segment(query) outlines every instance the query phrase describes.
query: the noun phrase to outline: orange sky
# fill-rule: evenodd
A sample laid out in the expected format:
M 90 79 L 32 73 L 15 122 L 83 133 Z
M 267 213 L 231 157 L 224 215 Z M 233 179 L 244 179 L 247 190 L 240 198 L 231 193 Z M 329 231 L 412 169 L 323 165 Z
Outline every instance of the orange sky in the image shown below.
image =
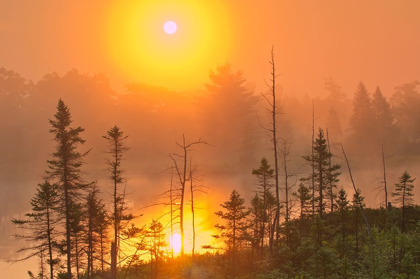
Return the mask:
M 139 10 L 139 22 L 128 18 L 135 16 L 130 2 L 94 0 L 86 1 L 14 1 L 0 0 L 0 66 L 16 71 L 25 77 L 36 80 L 49 72 L 56 71 L 61 74 L 73 68 L 90 73 L 104 72 L 110 79 L 115 89 L 121 91 L 125 83 L 138 82 L 161 85 L 177 89 L 195 88 L 207 80 L 208 71 L 217 65 L 229 61 L 236 69 L 242 69 L 249 81 L 257 85 L 257 90 L 263 89 L 264 78 L 268 78 L 268 63 L 270 48 L 274 43 L 279 72 L 284 72 L 281 82 L 288 93 L 314 93 L 318 95 L 323 89 L 324 78 L 331 76 L 341 85 L 346 93 L 352 95 L 358 81 L 363 80 L 372 92 L 377 83 L 388 96 L 396 85 L 420 78 L 420 20 L 418 16 L 420 1 L 366 0 L 343 1 L 329 0 L 305 1 L 254 0 L 162 1 L 152 1 L 153 7 L 147 16 L 151 19 L 156 14 L 158 23 L 172 17 L 185 21 L 184 30 L 192 31 L 184 33 L 181 42 L 177 42 L 184 51 L 177 53 L 177 62 L 164 70 L 158 67 L 153 69 L 149 62 L 143 64 L 134 59 L 131 66 L 115 55 L 115 46 L 121 38 L 115 37 L 121 23 L 121 31 L 131 23 L 141 25 L 144 17 Z M 155 41 L 156 46 L 161 52 L 161 57 L 170 56 L 172 41 Z M 188 50 L 205 37 L 213 42 L 202 42 L 201 49 L 205 43 L 209 48 L 198 53 Z M 142 44 L 154 42 L 145 37 L 147 32 L 138 35 L 143 40 Z M 145 56 L 150 56 L 143 47 L 138 49 Z M 184 64 L 189 59 L 194 59 L 197 63 Z M 205 34 L 210 30 L 222 36 Z M 127 46 L 132 38 L 120 43 Z M 163 32 L 159 25 L 156 32 Z M 133 6 L 141 1 L 132 1 Z M 155 48 L 151 44 L 147 50 Z M 122 52 L 128 52 L 122 46 Z

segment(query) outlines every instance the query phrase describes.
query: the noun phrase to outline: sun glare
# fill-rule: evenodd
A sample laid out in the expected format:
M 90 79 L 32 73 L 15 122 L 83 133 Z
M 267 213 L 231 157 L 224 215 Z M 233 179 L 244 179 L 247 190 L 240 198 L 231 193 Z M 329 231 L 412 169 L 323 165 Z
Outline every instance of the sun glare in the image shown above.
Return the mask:
M 181 249 L 181 235 L 177 233 L 174 233 L 171 239 L 171 246 L 175 254 L 176 253 L 180 253 Z
M 164 24 L 164 31 L 168 34 L 172 34 L 176 32 L 177 31 L 177 27 L 176 23 L 172 21 L 169 21 Z
M 209 70 L 226 61 L 230 47 L 230 26 L 226 8 L 222 1 L 158 0 L 146 0 L 142 1 L 129 0 L 125 1 L 115 1 L 110 10 L 107 31 L 109 52 L 119 70 L 130 79 L 145 81 L 150 84 L 159 84 L 163 79 L 168 87 L 190 84 L 191 80 L 198 80 L 203 77 L 207 77 Z

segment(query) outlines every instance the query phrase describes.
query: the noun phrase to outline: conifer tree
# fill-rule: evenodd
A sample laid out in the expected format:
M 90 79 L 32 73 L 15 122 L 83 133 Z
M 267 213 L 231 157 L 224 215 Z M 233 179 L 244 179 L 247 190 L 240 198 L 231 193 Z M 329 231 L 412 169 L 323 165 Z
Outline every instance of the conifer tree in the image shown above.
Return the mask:
M 53 248 L 55 246 L 57 234 L 55 227 L 59 220 L 54 216 L 54 212 L 58 209 L 59 201 L 58 186 L 55 184 L 51 184 L 45 180 L 42 184 L 38 184 L 37 192 L 30 202 L 32 209 L 30 213 L 24 214 L 28 219 L 13 219 L 12 222 L 19 228 L 28 232 L 25 234 L 15 234 L 14 237 L 18 239 L 22 239 L 30 243 L 30 246 L 19 249 L 18 252 L 25 252 L 30 251 L 30 254 L 17 261 L 22 261 L 34 257 L 32 256 L 40 255 L 47 251 L 48 259 L 47 261 L 50 268 L 50 278 L 54 279 L 54 267 L 58 262 L 56 258 L 54 257 Z
M 344 246 L 345 238 L 345 229 L 344 224 L 346 217 L 346 213 L 348 209 L 350 201 L 347 199 L 347 195 L 346 190 L 345 191 L 342 187 L 338 193 L 337 198 L 335 201 L 337 204 L 338 211 L 340 212 L 341 233 L 342 241 Z
M 246 210 L 245 201 L 236 190 L 233 190 L 230 195 L 230 199 L 219 206 L 223 207 L 227 212 L 219 211 L 214 213 L 223 220 L 225 221 L 225 225 L 216 224 L 215 227 L 221 231 L 220 237 L 224 238 L 228 248 L 228 251 L 231 252 L 232 258 L 232 272 L 234 277 L 236 273 L 235 267 L 236 259 L 236 253 L 238 245 L 241 242 L 245 239 L 246 231 L 249 227 L 246 218 L 250 212 Z
M 327 187 L 331 180 L 334 184 L 338 182 L 338 177 L 341 173 L 337 171 L 342 167 L 338 164 L 330 165 L 330 159 L 332 158 L 332 154 L 328 150 L 327 142 L 324 136 L 324 131 L 320 128 L 319 129 L 318 135 L 314 143 L 314 150 L 313 155 L 306 156 L 302 157 L 314 168 L 314 174 L 309 176 L 306 180 L 314 179 L 315 185 L 317 191 L 316 202 L 318 203 L 317 207 L 317 211 L 321 219 L 323 219 L 323 215 L 325 211 L 326 205 L 326 198 L 328 195 L 327 191 Z
M 413 192 L 414 185 L 412 184 L 415 180 L 415 178 L 411 178 L 411 177 L 407 171 L 405 171 L 399 178 L 399 180 L 397 184 L 395 184 L 396 187 L 394 192 L 392 194 L 393 197 L 396 197 L 395 201 L 401 205 L 402 215 L 401 228 L 401 232 L 405 234 L 406 226 L 406 215 L 407 207 L 411 205 L 413 201 L 412 196 L 414 195 Z
M 395 128 L 393 122 L 394 122 L 394 118 L 391 110 L 390 105 L 386 99 L 383 95 L 379 87 L 377 87 L 375 93 L 373 94 L 372 105 L 373 112 L 374 118 L 374 122 L 375 132 L 378 144 L 382 144 L 391 140 L 395 137 Z
M 123 177 L 122 162 L 123 154 L 129 149 L 124 142 L 128 136 L 125 136 L 123 132 L 118 126 L 114 126 L 102 137 L 108 141 L 108 149 L 107 153 L 112 157 L 106 161 L 108 166 L 109 176 L 111 183 L 113 211 L 111 215 L 111 219 L 113 223 L 113 250 L 110 254 L 114 256 L 111 260 L 112 265 L 111 268 L 111 278 L 114 279 L 117 277 L 117 262 L 119 257 L 120 245 L 120 236 L 121 232 L 125 227 L 128 222 L 135 217 L 131 214 L 126 214 L 127 210 L 125 202 L 125 187 L 122 186 L 126 183 L 127 179 Z
M 261 160 L 260 167 L 252 170 L 252 174 L 257 177 L 258 189 L 258 196 L 261 200 L 261 232 L 261 247 L 264 247 L 264 242 L 266 227 L 270 225 L 272 220 L 269 217 L 269 210 L 271 206 L 270 200 L 270 196 L 272 196 L 271 189 L 273 185 L 274 175 L 274 168 L 273 170 L 267 160 L 264 156 Z
M 103 251 L 102 246 L 103 240 L 101 236 L 103 228 L 103 221 L 106 225 L 106 221 L 104 217 L 106 214 L 102 200 L 98 197 L 99 193 L 99 189 L 94 185 L 86 198 L 85 205 L 86 211 L 85 213 L 86 217 L 85 219 L 86 223 L 85 227 L 86 241 L 87 269 L 86 271 L 87 279 L 93 278 L 94 264 L 94 260 L 97 254 L 101 254 L 101 260 L 104 260 L 102 255 Z
M 85 189 L 91 183 L 86 183 L 82 178 L 82 173 L 81 168 L 84 163 L 83 158 L 90 152 L 80 153 L 77 149 L 80 145 L 85 143 L 85 140 L 81 138 L 80 134 L 85 130 L 80 127 L 70 127 L 72 122 L 70 110 L 60 98 L 57 107 L 57 111 L 53 119 L 49 121 L 52 127 L 49 132 L 54 135 L 54 139 L 57 143 L 56 150 L 52 155 L 52 159 L 47 161 L 49 170 L 46 171 L 50 179 L 55 179 L 59 188 L 60 198 L 62 202 L 62 214 L 65 219 L 65 226 L 66 238 L 65 242 L 67 258 L 67 278 L 72 279 L 71 268 L 71 226 L 70 222 L 71 214 L 71 205 L 79 199 L 81 195 L 81 191 Z
M 354 214 L 355 222 L 354 220 L 355 236 L 355 251 L 356 259 L 358 259 L 360 250 L 359 247 L 360 247 L 359 240 L 359 234 L 360 218 L 361 212 L 365 206 L 364 199 L 366 198 L 361 195 L 361 190 L 359 189 L 358 188 L 353 196 L 352 203 L 352 209 Z
M 362 151 L 369 151 L 372 147 L 372 140 L 374 137 L 374 125 L 373 127 L 374 116 L 372 108 L 372 103 L 371 98 L 364 84 L 360 82 L 355 93 L 353 101 L 353 114 L 351 115 L 350 124 L 351 130 L 352 132 L 351 139 L 353 143 L 364 143 L 360 146 L 357 146 L 357 150 Z

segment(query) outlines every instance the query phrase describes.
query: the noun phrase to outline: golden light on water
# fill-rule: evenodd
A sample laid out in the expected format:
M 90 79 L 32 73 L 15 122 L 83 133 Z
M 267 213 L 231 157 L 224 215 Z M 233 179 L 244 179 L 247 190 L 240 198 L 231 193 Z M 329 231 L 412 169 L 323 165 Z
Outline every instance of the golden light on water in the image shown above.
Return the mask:
M 190 83 L 195 79 L 201 79 L 208 75 L 208 70 L 226 61 L 230 46 L 230 26 L 225 4 L 221 1 L 189 1 L 185 0 L 175 1 L 155 1 L 117 1 L 110 10 L 107 30 L 108 48 L 113 61 L 120 71 L 130 79 L 136 81 L 146 81 L 150 84 L 162 84 L 174 86 L 180 86 Z

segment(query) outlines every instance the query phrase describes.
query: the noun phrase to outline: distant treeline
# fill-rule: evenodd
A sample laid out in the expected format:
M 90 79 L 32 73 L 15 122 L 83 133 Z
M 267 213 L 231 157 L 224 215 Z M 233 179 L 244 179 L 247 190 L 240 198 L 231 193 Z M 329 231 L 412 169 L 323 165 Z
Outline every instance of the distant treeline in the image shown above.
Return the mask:
M 128 85 L 124 95 L 114 92 L 105 76 L 81 74 L 74 70 L 61 77 L 56 74 L 47 75 L 37 83 L 26 80 L 14 72 L 0 69 L 0 106 L 3 149 L 1 183 L 14 185 L 30 174 L 40 182 L 25 218 L 13 219 L 13 223 L 24 230 L 15 237 L 29 241 L 22 260 L 39 255 L 41 265 L 39 278 L 72 278 L 72 273 L 79 278 L 135 278 L 190 278 L 195 271 L 199 278 L 336 278 L 388 278 L 418 276 L 420 260 L 418 215 L 419 210 L 412 200 L 414 180 L 407 171 L 402 174 L 392 191 L 386 180 L 384 146 L 389 154 L 419 154 L 420 94 L 416 91 L 417 81 L 397 87 L 389 102 L 378 88 L 371 95 L 362 83 L 357 84 L 352 105 L 331 78 L 325 80 L 325 87 L 329 94 L 326 98 L 296 98 L 277 91 L 277 137 L 267 137 L 268 125 L 272 120 L 266 110 L 271 101 L 248 88 L 242 72 L 234 72 L 228 63 L 210 72 L 205 88 L 196 92 L 173 92 L 165 88 L 134 84 Z M 158 161 L 171 155 L 177 180 L 169 202 L 179 208 L 171 219 L 180 227 L 182 243 L 184 243 L 183 226 L 184 195 L 189 191 L 194 217 L 193 193 L 194 169 L 187 154 L 193 144 L 210 144 L 213 148 L 199 158 L 207 163 L 204 172 L 253 173 L 257 184 L 250 205 L 246 205 L 239 192 L 235 190 L 215 214 L 222 219 L 216 226 L 221 233 L 215 237 L 226 242 L 221 247 L 205 246 L 209 253 L 188 258 L 181 247 L 182 258 L 175 259 L 163 249 L 166 226 L 155 220 L 140 228 L 135 226 L 126 201 L 126 168 L 122 168 L 122 159 L 140 163 L 143 172 L 154 172 Z M 384 196 L 381 209 L 367 209 L 361 191 L 355 187 L 350 199 L 344 189 L 338 189 L 342 167 L 332 155 L 344 150 L 342 141 L 347 151 L 362 157 L 382 150 L 384 171 L 381 187 Z M 91 169 L 104 165 L 104 150 L 107 155 L 106 164 L 111 192 L 108 203 L 112 205 L 112 210 L 106 210 L 96 180 L 86 180 L 85 163 L 92 160 Z M 302 161 L 312 170 L 294 171 L 290 164 L 291 156 L 303 156 Z M 189 131 L 188 139 L 200 138 L 198 141 L 177 143 L 181 153 L 173 153 L 173 141 Z M 119 127 L 129 131 L 131 146 L 125 145 L 126 136 Z M 89 146 L 104 147 L 96 155 L 89 152 Z M 87 150 L 80 150 L 86 139 L 89 143 Z M 275 159 L 269 149 L 274 141 Z M 2 190 L 6 199 L 14 193 Z M 295 146 L 294 155 L 290 155 L 290 146 Z M 4 212 L 17 212 L 13 207 Z M 279 170 L 283 180 L 279 182 Z

